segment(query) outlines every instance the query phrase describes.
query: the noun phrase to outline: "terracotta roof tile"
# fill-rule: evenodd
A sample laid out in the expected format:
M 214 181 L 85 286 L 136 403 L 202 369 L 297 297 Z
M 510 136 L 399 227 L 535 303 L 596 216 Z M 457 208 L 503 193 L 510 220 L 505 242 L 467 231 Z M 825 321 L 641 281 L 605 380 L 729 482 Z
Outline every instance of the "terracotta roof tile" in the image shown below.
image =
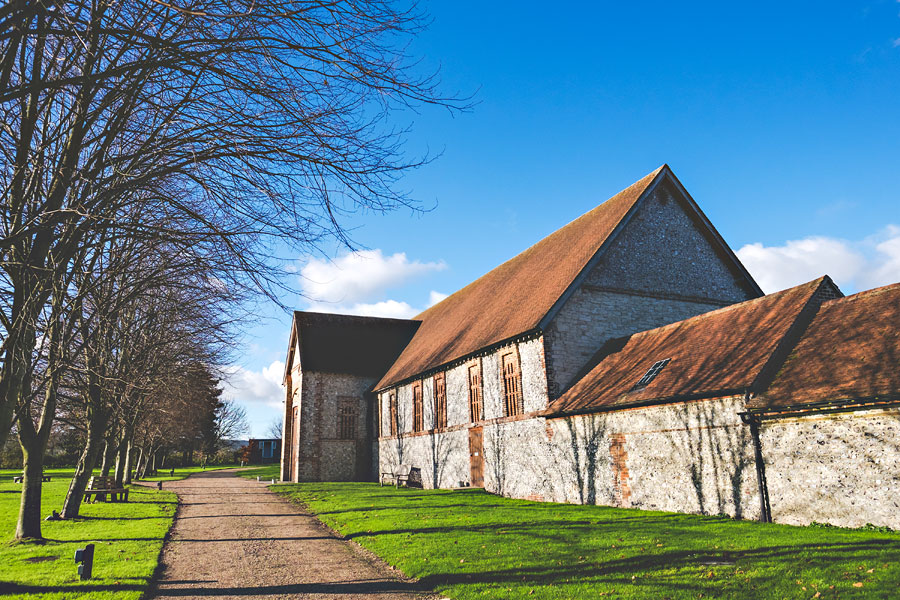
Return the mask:
M 753 385 L 804 308 L 823 285 L 832 285 L 824 277 L 803 285 L 710 312 L 679 322 L 610 342 L 595 357 L 592 368 L 547 409 L 548 416 L 589 412 L 646 403 L 663 402 L 669 399 L 712 396 L 743 391 Z M 637 390 L 633 389 L 654 363 L 665 359 L 671 360 L 648 385 Z
M 767 391 L 753 403 L 755 408 L 788 406 L 809 403 L 870 398 L 900 394 L 900 283 L 824 302 L 819 311 Z
M 381 389 L 427 370 L 453 361 L 478 350 L 518 336 L 535 328 L 614 231 L 644 192 L 664 169 L 664 165 L 603 203 L 416 317 L 422 324 L 413 339 L 375 388 Z

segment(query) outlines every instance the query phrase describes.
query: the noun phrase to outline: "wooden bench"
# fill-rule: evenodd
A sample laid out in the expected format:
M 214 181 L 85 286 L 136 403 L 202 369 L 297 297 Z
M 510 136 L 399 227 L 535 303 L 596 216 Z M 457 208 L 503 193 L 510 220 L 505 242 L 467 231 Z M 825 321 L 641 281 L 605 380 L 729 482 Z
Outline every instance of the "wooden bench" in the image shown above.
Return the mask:
M 115 477 L 109 476 L 92 476 L 84 494 L 85 501 L 88 501 L 93 496 L 95 501 L 101 496 L 108 496 L 110 501 L 128 501 L 129 490 L 123 487 L 116 487 Z
M 381 471 L 380 482 L 381 486 L 385 485 L 385 482 L 392 484 L 399 488 L 402 483 L 408 485 L 409 483 L 410 473 L 413 468 L 409 465 L 393 465 L 390 471 Z
M 19 476 L 15 476 L 13 477 L 14 483 L 22 483 L 23 481 L 24 476 L 20 475 Z M 52 478 L 48 475 L 43 475 L 42 473 L 41 479 L 42 477 L 42 482 L 50 482 Z

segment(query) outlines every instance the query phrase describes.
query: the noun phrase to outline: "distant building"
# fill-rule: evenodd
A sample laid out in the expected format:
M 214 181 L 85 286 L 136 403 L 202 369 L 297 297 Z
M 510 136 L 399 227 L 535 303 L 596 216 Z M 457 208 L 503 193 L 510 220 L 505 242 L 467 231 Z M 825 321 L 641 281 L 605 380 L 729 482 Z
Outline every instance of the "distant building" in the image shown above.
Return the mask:
M 242 460 L 248 461 L 248 464 L 265 464 L 279 462 L 281 458 L 281 450 L 282 440 L 278 439 L 253 439 L 251 438 L 242 452 Z
M 799 524 L 819 521 L 847 527 L 872 523 L 900 529 L 900 283 L 846 297 L 827 276 L 781 292 L 765 295 L 668 167 L 664 166 L 411 320 L 295 313 L 287 357 L 282 476 L 285 480 L 369 480 L 398 463 L 413 466 L 425 487 L 475 486 L 510 497 L 734 516 Z

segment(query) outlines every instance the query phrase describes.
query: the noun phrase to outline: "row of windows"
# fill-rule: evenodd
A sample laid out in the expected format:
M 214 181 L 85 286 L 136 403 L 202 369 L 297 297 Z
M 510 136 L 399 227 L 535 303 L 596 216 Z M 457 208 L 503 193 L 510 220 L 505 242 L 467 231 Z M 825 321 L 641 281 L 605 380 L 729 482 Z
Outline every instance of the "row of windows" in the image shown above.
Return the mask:
M 504 401 L 504 416 L 513 416 L 522 414 L 524 410 L 521 374 L 518 355 L 514 350 L 501 355 L 501 372 Z M 469 411 L 470 421 L 474 423 L 483 420 L 484 414 L 481 362 L 478 360 L 468 366 L 467 375 Z M 433 375 L 433 390 L 435 425 L 437 429 L 447 428 L 446 378 L 444 371 Z M 418 380 L 412 384 L 413 410 L 413 432 L 424 431 L 423 382 Z M 399 429 L 396 391 L 388 392 L 390 436 L 396 435 Z

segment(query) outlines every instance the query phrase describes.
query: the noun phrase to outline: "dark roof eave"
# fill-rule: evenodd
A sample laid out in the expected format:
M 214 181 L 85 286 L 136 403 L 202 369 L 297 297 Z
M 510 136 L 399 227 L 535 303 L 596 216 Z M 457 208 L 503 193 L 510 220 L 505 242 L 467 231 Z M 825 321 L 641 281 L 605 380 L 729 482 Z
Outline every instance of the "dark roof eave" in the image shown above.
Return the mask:
M 588 407 L 567 411 L 548 408 L 539 415 L 549 419 L 610 412 L 621 410 L 677 403 L 690 401 L 746 395 L 750 388 L 736 388 L 711 391 L 707 392 L 660 397 L 634 402 L 597 407 Z
M 479 356 L 490 353 L 504 346 L 522 341 L 526 341 L 542 335 L 543 331 L 539 327 L 535 327 L 519 334 L 494 343 L 464 355 L 460 357 L 440 364 L 436 366 L 419 372 L 412 376 L 388 383 L 372 391 L 377 394 L 383 392 L 391 388 L 395 388 L 444 370 L 454 365 L 464 363 Z
M 799 403 L 778 407 L 773 406 L 749 408 L 744 414 L 761 419 L 770 419 L 789 418 L 797 416 L 816 414 L 824 414 L 896 407 L 900 407 L 900 393 L 894 393 L 862 397 L 806 403 Z

